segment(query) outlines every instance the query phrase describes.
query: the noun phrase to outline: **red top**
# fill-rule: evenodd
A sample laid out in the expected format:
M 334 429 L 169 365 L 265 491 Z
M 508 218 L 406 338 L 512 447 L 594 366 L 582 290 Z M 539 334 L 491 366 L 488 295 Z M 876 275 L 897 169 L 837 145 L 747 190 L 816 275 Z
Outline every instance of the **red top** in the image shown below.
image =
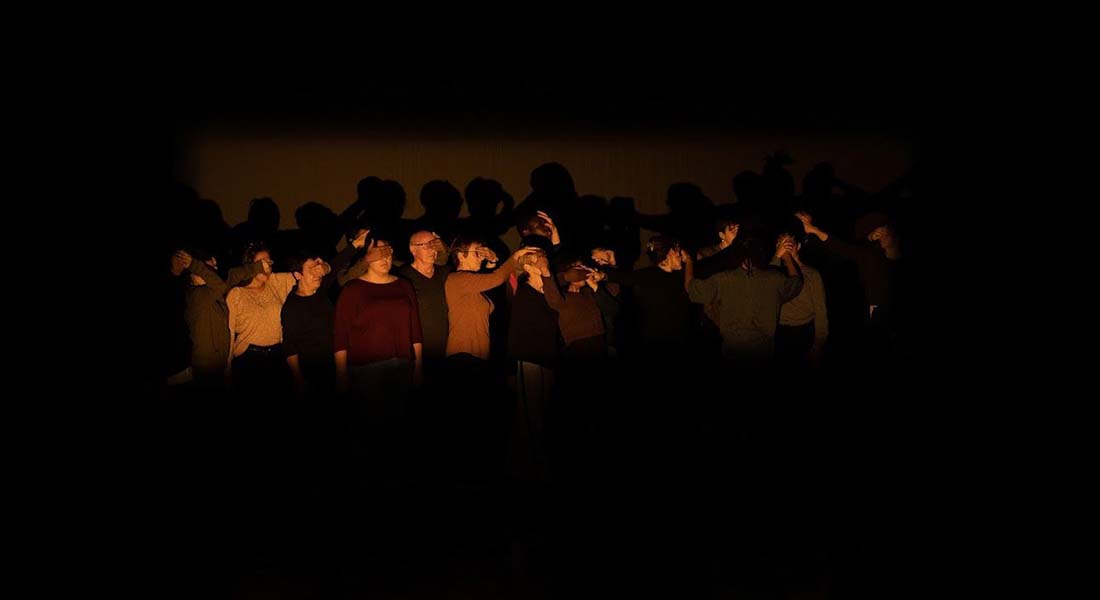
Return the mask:
M 422 332 L 414 289 L 409 281 L 400 278 L 388 284 L 371 283 L 356 279 L 346 285 L 338 298 L 335 315 L 335 351 L 347 350 L 349 365 L 361 365 L 396 358 L 414 360 L 413 343 L 422 343 Z

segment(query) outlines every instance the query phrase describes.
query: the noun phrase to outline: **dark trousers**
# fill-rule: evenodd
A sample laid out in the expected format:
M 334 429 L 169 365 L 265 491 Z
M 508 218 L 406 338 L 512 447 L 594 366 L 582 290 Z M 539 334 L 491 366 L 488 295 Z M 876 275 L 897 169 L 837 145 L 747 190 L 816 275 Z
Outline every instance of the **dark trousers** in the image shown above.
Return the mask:
M 815 328 L 812 321 L 804 325 L 796 326 L 789 326 L 779 325 L 776 330 L 775 341 L 775 363 L 778 368 L 784 370 L 806 370 L 810 368 L 810 351 L 814 342 Z

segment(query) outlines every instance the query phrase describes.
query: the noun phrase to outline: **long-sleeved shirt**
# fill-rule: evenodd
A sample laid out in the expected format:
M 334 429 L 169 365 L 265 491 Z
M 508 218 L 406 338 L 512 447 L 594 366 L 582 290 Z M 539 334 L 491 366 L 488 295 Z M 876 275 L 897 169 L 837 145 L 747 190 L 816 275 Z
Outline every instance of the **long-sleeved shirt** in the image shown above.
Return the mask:
M 489 273 L 478 273 L 467 271 L 452 272 L 447 276 L 444 287 L 448 310 L 448 322 L 449 328 L 446 349 L 446 356 L 465 353 L 488 360 L 490 351 L 489 317 L 493 309 L 493 303 L 481 293 L 503 284 L 518 266 L 513 259 L 509 259 L 494 271 Z
M 368 265 L 365 261 L 359 261 L 352 265 L 351 260 L 358 250 L 350 243 L 333 258 L 330 272 L 323 278 L 321 286 L 322 290 L 331 291 L 334 282 L 342 286 L 366 273 Z M 227 287 L 232 288 L 241 285 L 248 281 L 254 276 L 262 272 L 262 263 L 256 262 L 231 268 L 227 278 Z
M 881 248 L 877 245 L 861 244 L 853 244 L 838 238 L 834 235 L 830 235 L 822 245 L 827 252 L 853 260 L 856 264 L 864 291 L 866 304 L 885 307 L 891 305 L 894 274 L 896 268 L 896 261 L 888 259 Z
M 332 299 L 336 290 L 339 276 L 346 273 L 357 250 L 350 242 L 334 258 L 329 271 L 322 279 L 316 292 L 309 296 L 301 296 L 297 286 L 288 296 L 281 312 L 283 326 L 284 348 L 287 356 L 299 355 L 303 370 L 323 370 L 334 369 L 334 335 L 335 307 Z
M 781 305 L 797 296 L 803 285 L 802 277 L 790 277 L 783 273 L 769 269 L 736 270 L 720 272 L 708 279 L 692 279 L 687 288 L 692 301 L 703 303 L 717 302 L 719 307 L 719 326 L 723 340 L 723 353 L 728 356 L 751 358 L 769 358 L 774 351 L 774 338 Z
M 785 326 L 802 326 L 812 322 L 814 326 L 814 343 L 819 346 L 825 342 L 829 334 L 825 290 L 823 281 L 819 272 L 812 267 L 802 264 L 800 267 L 803 274 L 804 285 L 797 296 L 788 302 L 782 304 L 780 311 L 779 324 Z M 772 264 L 778 266 L 780 261 L 773 260 Z
M 226 281 L 226 285 L 230 290 L 248 282 L 255 276 L 263 272 L 263 265 L 259 261 L 247 264 L 230 268 Z
M 526 283 L 521 283 L 514 296 L 509 331 L 509 357 L 515 360 L 535 363 L 548 368 L 555 368 L 560 354 L 560 333 L 558 323 L 558 313 L 547 304 L 544 295 Z
M 747 255 L 744 248 L 741 244 L 735 243 L 720 250 L 712 252 L 708 250 L 703 258 L 696 261 L 693 266 L 693 279 L 706 279 L 722 271 L 734 270 L 740 267 Z
M 702 256 L 693 266 L 693 279 L 707 279 L 718 273 L 739 268 L 746 256 L 742 244 L 732 244 L 721 250 L 716 246 L 710 246 L 699 251 Z M 714 302 L 703 303 L 703 311 L 706 317 L 716 326 L 720 320 L 720 307 L 716 299 Z
M 645 345 L 681 346 L 685 344 L 691 330 L 692 313 L 690 300 L 684 288 L 684 274 L 680 271 L 666 272 L 655 265 L 635 271 L 621 271 L 612 269 L 607 271 L 607 281 L 632 286 L 638 311 L 638 332 L 641 342 Z
M 230 332 L 228 326 L 228 306 L 226 300 L 227 284 L 214 270 L 201 261 L 193 259 L 188 270 L 205 281 L 205 285 L 189 287 L 186 293 L 185 317 L 187 322 L 192 342 L 191 363 L 193 368 L 209 371 L 219 371 L 225 368 L 230 350 Z M 262 270 L 262 264 L 258 263 L 246 270 L 250 276 Z
M 423 343 L 422 332 L 414 288 L 407 280 L 396 278 L 392 283 L 380 284 L 357 280 L 349 282 L 344 288 L 336 305 L 334 336 L 334 348 L 335 352 L 348 351 L 348 365 L 362 365 L 395 358 L 401 358 L 411 360 L 415 358 L 413 344 Z
M 567 292 L 563 294 L 558 287 L 554 277 L 543 277 L 543 287 L 545 299 L 548 306 L 558 312 L 558 324 L 564 340 L 567 346 L 579 340 L 594 337 L 602 337 L 604 333 L 603 318 L 591 288 L 586 284 L 579 292 L 573 293 Z
M 333 363 L 335 309 L 331 301 L 321 288 L 309 296 L 301 296 L 295 291 L 288 296 L 281 311 L 285 352 L 287 356 L 299 355 L 301 363 L 312 366 Z

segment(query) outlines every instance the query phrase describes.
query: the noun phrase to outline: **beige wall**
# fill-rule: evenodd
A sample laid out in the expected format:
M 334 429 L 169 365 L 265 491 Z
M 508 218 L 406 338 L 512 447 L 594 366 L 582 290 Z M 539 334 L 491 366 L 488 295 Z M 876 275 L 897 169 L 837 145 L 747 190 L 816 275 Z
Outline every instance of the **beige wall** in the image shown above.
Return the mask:
M 302 202 L 318 201 L 338 212 L 355 198 L 355 184 L 367 174 L 400 181 L 409 199 L 404 216 L 411 218 L 422 213 L 418 200 L 420 186 L 432 179 L 446 179 L 461 190 L 476 175 L 499 180 L 519 203 L 527 195 L 529 171 L 543 162 L 558 161 L 571 171 L 580 193 L 633 196 L 642 212 L 663 212 L 666 189 L 672 183 L 685 180 L 698 184 L 715 203 L 732 202 L 731 177 L 744 169 L 761 170 L 764 156 L 781 147 L 797 161 L 790 168 L 800 189 L 802 176 L 820 160 L 833 163 L 840 178 L 874 192 L 905 171 L 911 159 L 908 147 L 900 140 L 868 135 L 725 134 L 668 136 L 636 134 L 532 137 L 488 135 L 472 136 L 383 133 L 336 133 L 303 129 L 240 132 L 209 127 L 190 134 L 183 142 L 183 159 L 177 166 L 179 178 L 193 186 L 202 197 L 218 201 L 230 226 L 246 219 L 248 203 L 253 197 L 270 196 L 281 206 L 283 228 L 294 227 L 293 212 Z

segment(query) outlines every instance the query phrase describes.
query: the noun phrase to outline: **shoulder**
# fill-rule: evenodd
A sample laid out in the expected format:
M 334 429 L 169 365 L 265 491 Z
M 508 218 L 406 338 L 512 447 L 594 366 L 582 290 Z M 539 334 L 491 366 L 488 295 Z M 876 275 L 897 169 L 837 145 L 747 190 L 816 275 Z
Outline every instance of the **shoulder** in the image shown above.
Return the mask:
M 363 294 L 368 291 L 370 285 L 358 279 L 353 279 L 344 285 L 339 295 L 339 298 L 358 296 Z

